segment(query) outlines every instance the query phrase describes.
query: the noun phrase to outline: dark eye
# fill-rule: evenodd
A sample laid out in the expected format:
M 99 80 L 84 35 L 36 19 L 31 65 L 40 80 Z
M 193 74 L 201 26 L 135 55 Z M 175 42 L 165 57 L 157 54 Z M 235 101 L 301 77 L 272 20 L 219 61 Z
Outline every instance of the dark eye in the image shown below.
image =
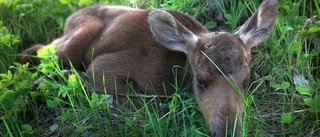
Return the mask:
M 204 88 L 206 88 L 206 86 L 204 82 L 198 78 L 197 79 L 197 84 L 198 88 L 202 90 L 203 92 Z

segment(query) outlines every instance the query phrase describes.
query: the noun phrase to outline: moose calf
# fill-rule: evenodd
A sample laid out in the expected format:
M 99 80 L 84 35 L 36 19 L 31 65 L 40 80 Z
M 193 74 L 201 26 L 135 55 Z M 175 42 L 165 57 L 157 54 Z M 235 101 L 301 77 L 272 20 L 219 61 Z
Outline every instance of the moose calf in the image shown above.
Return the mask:
M 245 84 L 249 76 L 250 70 L 249 66 L 250 62 L 250 51 L 252 47 L 257 45 L 269 37 L 277 15 L 278 0 L 265 0 L 257 10 L 236 32 L 232 34 L 225 32 L 211 32 L 190 16 L 175 11 L 167 10 L 151 9 L 143 10 L 126 7 L 98 5 L 86 7 L 76 12 L 69 17 L 66 22 L 63 36 L 53 41 L 50 45 L 57 45 L 58 49 L 56 53 L 65 66 L 70 66 L 70 61 L 75 68 L 82 71 L 87 70 L 88 75 L 94 79 L 95 83 L 95 90 L 100 93 L 105 91 L 109 94 L 117 94 L 130 92 L 125 85 L 129 82 L 132 83 L 135 90 L 144 94 L 157 95 L 171 95 L 175 90 L 171 83 L 176 82 L 172 73 L 172 68 L 177 65 L 181 66 L 185 66 L 187 60 L 192 71 L 193 79 L 193 88 L 200 108 L 210 128 L 212 136 L 222 136 L 235 134 L 236 136 L 240 136 L 240 121 L 243 111 L 243 102 L 236 92 L 238 89 L 245 96 Z M 36 66 L 39 62 L 39 59 L 33 57 L 38 49 L 46 48 L 42 45 L 38 45 L 28 49 L 18 56 L 18 62 L 22 63 L 33 62 Z M 183 71 L 178 71 L 177 77 L 185 75 Z

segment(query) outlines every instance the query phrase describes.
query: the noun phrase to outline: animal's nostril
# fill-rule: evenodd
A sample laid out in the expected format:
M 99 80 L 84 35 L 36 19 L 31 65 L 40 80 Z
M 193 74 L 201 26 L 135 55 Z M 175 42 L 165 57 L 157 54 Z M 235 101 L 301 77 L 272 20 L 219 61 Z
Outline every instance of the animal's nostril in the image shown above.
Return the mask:
M 232 130 L 228 130 L 227 136 L 230 137 L 228 136 L 232 136 L 233 133 Z
M 225 130 L 224 129 L 220 129 L 222 128 L 216 125 L 214 125 L 210 128 L 211 134 L 211 136 L 214 137 L 221 137 L 219 136 L 224 137 L 225 135 Z
M 233 126 L 230 126 L 232 127 L 228 129 L 228 131 L 227 136 L 230 137 L 228 136 L 232 137 L 236 137 L 240 136 L 240 131 L 237 129 L 239 129 L 237 126 L 235 130 Z
M 216 137 L 216 133 L 214 131 L 212 134 L 212 137 Z
M 212 124 L 214 125 L 210 125 L 211 136 L 214 137 L 239 137 L 240 135 L 240 131 L 238 125 L 235 127 L 234 128 L 233 124 L 225 125 L 219 126 L 221 125 L 216 125 Z

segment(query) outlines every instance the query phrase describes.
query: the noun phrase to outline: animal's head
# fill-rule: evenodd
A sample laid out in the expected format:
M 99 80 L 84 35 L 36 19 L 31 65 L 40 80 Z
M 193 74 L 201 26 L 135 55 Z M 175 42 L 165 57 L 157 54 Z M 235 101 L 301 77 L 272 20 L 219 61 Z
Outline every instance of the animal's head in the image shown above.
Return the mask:
M 250 70 L 249 66 L 250 62 L 250 51 L 252 47 L 257 45 L 269 37 L 276 19 L 278 2 L 277 0 L 266 0 L 248 20 L 233 34 L 222 32 L 214 32 L 203 34 L 195 34 L 186 28 L 169 13 L 161 10 L 156 10 L 150 13 L 149 17 L 149 21 L 153 35 L 162 45 L 171 50 L 183 52 L 187 55 L 192 69 L 194 78 L 193 85 L 197 100 L 201 110 L 210 128 L 211 134 L 214 136 L 234 135 L 239 136 L 241 128 L 240 123 L 243 110 L 243 103 L 241 96 L 245 96 L 245 84 L 249 76 Z M 232 134 L 234 128 L 237 130 Z

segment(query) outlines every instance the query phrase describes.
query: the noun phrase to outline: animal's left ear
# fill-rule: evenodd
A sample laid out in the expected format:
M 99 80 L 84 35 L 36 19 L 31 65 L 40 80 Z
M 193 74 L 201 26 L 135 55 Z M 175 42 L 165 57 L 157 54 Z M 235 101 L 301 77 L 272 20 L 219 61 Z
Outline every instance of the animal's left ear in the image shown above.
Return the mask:
M 237 34 L 247 47 L 249 47 L 249 48 L 257 45 L 263 41 L 268 38 L 274 25 L 277 16 L 278 8 L 278 1 L 276 0 L 265 0 L 259 7 L 253 15 L 241 26 L 238 31 L 235 32 L 236 36 Z
M 148 22 L 149 20 L 151 30 L 154 36 L 157 40 L 157 41 L 170 50 L 182 52 L 187 54 L 190 50 L 194 48 L 198 40 L 198 37 L 185 27 L 169 13 L 165 11 L 161 10 L 153 10 L 149 15 L 149 17 Z

